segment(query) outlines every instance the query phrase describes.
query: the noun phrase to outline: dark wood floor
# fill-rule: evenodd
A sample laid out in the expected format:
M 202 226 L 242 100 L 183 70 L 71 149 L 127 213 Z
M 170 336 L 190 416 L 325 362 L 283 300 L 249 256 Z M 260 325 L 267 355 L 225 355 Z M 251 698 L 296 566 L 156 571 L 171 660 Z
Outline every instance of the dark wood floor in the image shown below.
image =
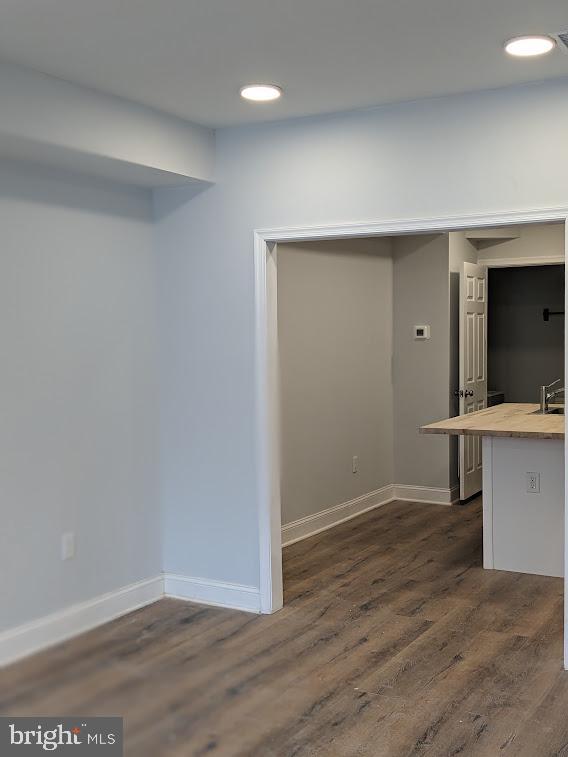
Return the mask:
M 562 580 L 481 569 L 481 510 L 479 501 L 462 508 L 394 503 L 285 550 L 285 608 L 276 615 L 263 617 L 165 600 L 1 672 L 0 712 L 15 715 L 124 715 L 127 757 L 186 757 L 190 755 L 323 756 L 498 755 L 532 757 L 568 755 L 568 675 L 562 671 Z

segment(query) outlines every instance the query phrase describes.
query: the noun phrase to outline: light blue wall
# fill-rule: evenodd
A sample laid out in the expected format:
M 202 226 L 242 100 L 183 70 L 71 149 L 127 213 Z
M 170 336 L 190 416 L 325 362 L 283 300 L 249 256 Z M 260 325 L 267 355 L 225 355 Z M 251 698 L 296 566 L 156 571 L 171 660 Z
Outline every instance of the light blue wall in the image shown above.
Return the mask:
M 156 353 L 156 282 L 152 238 L 150 193 L 47 171 L 0 163 L 0 483 L 0 631 L 160 573 L 161 561 L 159 536 Z M 76 532 L 76 559 L 61 562 L 60 538 L 63 531 Z
M 568 204 L 568 81 L 559 81 L 479 94 L 431 100 L 330 117 L 222 131 L 217 134 L 217 184 L 197 194 L 192 188 L 155 191 L 156 244 L 159 251 L 162 406 L 162 494 L 165 511 L 165 569 L 189 575 L 258 585 L 258 556 L 256 474 L 253 446 L 254 410 L 253 339 L 253 228 L 319 224 L 529 209 Z

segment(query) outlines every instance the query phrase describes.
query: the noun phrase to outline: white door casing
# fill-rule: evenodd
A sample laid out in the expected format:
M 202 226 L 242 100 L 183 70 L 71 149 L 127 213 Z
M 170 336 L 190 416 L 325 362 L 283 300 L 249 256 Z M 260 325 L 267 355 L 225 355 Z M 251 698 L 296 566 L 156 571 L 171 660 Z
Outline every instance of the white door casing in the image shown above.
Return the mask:
M 460 415 L 484 409 L 487 404 L 487 267 L 465 262 L 460 275 L 460 330 L 459 371 L 460 375 L 459 396 Z M 460 455 L 460 499 L 465 500 L 482 490 L 482 457 L 481 438 L 477 436 L 463 436 L 459 437 Z

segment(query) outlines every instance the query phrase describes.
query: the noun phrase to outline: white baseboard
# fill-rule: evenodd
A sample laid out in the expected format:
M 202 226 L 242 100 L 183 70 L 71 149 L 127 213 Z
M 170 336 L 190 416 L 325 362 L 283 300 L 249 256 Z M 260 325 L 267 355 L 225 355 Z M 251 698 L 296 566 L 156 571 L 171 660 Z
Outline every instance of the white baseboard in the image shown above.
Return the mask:
M 78 635 L 160 599 L 163 595 L 163 576 L 141 581 L 64 609 L 30 622 L 0 633 L 0 667 Z
M 459 500 L 459 487 L 450 488 L 441 488 L 420 486 L 395 484 L 393 487 L 394 497 L 397 500 L 427 504 L 451 505 Z
M 396 484 L 386 486 L 362 496 L 297 520 L 282 526 L 282 547 L 287 546 L 320 533 L 371 510 L 391 502 L 395 500 L 428 504 L 451 505 L 459 500 L 459 487 L 450 489 Z
M 259 588 L 237 584 L 166 573 L 164 576 L 165 596 L 210 605 L 257 613 L 261 612 L 260 601 L 260 593 Z
M 171 574 L 164 574 L 151 579 L 144 580 L 105 594 L 0 633 L 0 668 L 6 665 L 60 643 L 154 602 L 166 596 L 211 605 L 260 613 L 260 594 L 258 588 Z
M 64 609 L 9 630 L 0 633 L 0 667 L 74 637 L 167 596 L 193 602 L 257 613 L 261 613 L 260 590 L 255 587 L 167 573 L 157 577 L 141 581 Z M 319 533 L 395 500 L 433 504 L 449 505 L 459 499 L 459 490 L 405 485 L 388 485 L 375 491 L 288 524 L 282 527 L 282 544 L 286 546 Z
M 392 485 L 388 485 L 382 488 L 348 501 L 331 507 L 287 524 L 282 527 L 282 546 L 287 546 L 329 529 L 371 510 L 391 502 L 394 498 Z

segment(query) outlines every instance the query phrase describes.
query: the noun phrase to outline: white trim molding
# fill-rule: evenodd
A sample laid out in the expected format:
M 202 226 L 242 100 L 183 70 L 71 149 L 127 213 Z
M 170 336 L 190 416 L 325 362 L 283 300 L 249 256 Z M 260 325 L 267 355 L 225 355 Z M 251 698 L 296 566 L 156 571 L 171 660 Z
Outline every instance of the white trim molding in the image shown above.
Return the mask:
M 369 493 L 312 514 L 282 526 L 282 547 L 287 546 L 329 529 L 369 511 L 393 501 L 393 485 L 388 485 Z
M 559 256 L 549 255 L 547 256 L 516 257 L 494 258 L 480 258 L 478 261 L 479 265 L 483 265 L 489 268 L 522 267 L 540 266 L 547 265 L 565 265 L 565 256 Z
M 355 518 L 365 513 L 395 501 L 400 501 L 424 504 L 431 504 L 449 506 L 459 501 L 459 487 L 450 488 L 439 488 L 409 485 L 391 484 L 369 493 L 320 511 L 283 525 L 281 530 L 282 538 L 282 548 L 335 527 L 340 524 Z
M 260 234 L 255 233 L 254 261 L 255 271 L 255 321 L 256 431 L 255 453 L 259 472 L 257 484 L 259 533 L 259 564 L 260 608 L 263 613 L 273 613 L 283 607 L 283 591 L 281 541 L 280 482 L 280 421 L 277 312 L 277 249 L 275 244 L 270 244 Z
M 256 434 L 255 455 L 257 472 L 260 606 L 262 612 L 271 613 L 282 607 L 282 544 L 280 488 L 280 435 L 278 369 L 277 286 L 277 243 L 282 242 L 293 242 L 408 234 L 440 233 L 458 230 L 551 222 L 567 222 L 568 206 L 559 207 L 493 212 L 412 219 L 374 220 L 319 226 L 262 228 L 254 231 L 255 307 L 255 362 Z M 442 490 L 424 492 L 399 486 L 399 493 L 408 500 L 440 503 L 440 499 L 449 499 L 445 504 L 450 504 L 455 494 L 447 494 Z M 568 661 L 568 632 L 566 638 L 566 658 Z
M 451 505 L 459 501 L 459 487 L 447 488 L 395 484 L 393 487 L 394 499 L 402 501 L 426 504 Z
M 156 577 L 138 582 L 63 609 L 0 633 L 0 668 L 6 665 L 70 639 L 159 600 L 166 596 L 186 601 L 256 613 L 261 612 L 259 588 L 236 584 L 172 574 L 164 574 Z
M 159 576 L 132 584 L 83 602 L 71 606 L 38 619 L 0 633 L 0 667 L 69 639 L 154 602 L 163 597 L 163 577 Z
M 194 578 L 182 575 L 167 573 L 164 576 L 164 586 L 165 596 L 204 604 L 256 613 L 261 613 L 259 588 L 255 587 L 199 578 Z
M 255 234 L 267 243 L 290 242 L 308 240 L 313 241 L 340 238 L 353 238 L 360 237 L 443 232 L 481 228 L 553 222 L 566 222 L 568 215 L 568 204 L 567 206 L 521 211 L 505 211 L 498 213 L 483 213 L 427 218 L 376 220 L 318 226 L 262 228 L 255 230 Z

